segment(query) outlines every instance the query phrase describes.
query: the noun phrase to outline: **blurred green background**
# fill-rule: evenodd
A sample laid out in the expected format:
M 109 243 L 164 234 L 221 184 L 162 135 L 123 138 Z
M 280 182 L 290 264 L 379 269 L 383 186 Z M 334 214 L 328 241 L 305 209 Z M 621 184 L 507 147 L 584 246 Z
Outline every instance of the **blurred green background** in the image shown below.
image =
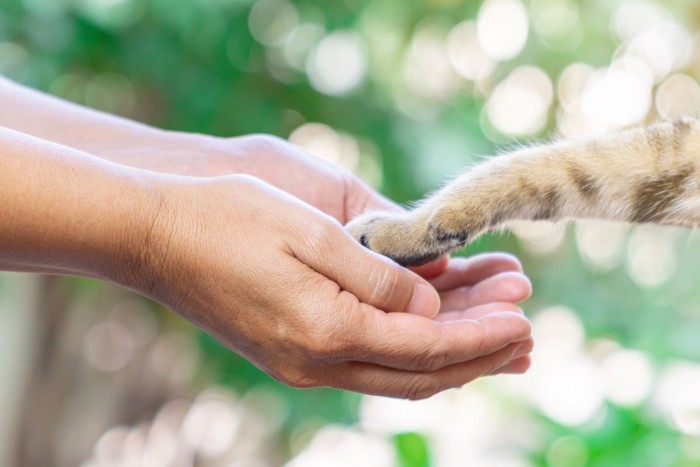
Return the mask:
M 295 390 L 280 385 L 171 313 L 126 292 L 95 281 L 11 274 L 0 275 L 0 465 L 15 466 L 395 466 L 677 466 L 700 466 L 700 288 L 697 283 L 700 243 L 691 231 L 590 223 L 566 227 L 536 223 L 481 239 L 465 253 L 502 249 L 519 255 L 534 284 L 534 296 L 524 306 L 534 322 L 537 345 L 528 375 L 491 377 L 421 402 L 405 402 L 328 390 Z M 700 107 L 700 4 L 691 0 L 648 1 L 644 0 L 342 0 L 334 1 L 244 0 L 3 0 L 0 6 L 0 74 L 75 102 L 170 129 L 228 136 L 264 132 L 279 135 L 353 171 L 399 202 L 415 201 L 479 158 L 539 140 L 589 137 L 629 125 L 696 113 Z

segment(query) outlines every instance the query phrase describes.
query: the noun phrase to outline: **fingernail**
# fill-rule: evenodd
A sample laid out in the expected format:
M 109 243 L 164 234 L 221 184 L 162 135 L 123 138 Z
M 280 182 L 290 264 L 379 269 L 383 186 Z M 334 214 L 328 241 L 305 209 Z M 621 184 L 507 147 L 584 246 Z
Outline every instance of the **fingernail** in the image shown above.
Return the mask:
M 419 315 L 431 318 L 435 317 L 439 311 L 440 305 L 440 299 L 435 289 L 430 285 L 420 282 L 416 286 L 411 300 L 407 308 L 408 313 Z

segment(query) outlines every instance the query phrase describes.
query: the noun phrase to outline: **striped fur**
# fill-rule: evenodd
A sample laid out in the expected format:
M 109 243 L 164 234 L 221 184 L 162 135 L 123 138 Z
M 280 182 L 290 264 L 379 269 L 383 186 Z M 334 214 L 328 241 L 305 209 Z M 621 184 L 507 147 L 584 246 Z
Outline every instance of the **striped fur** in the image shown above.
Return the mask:
M 513 221 L 530 220 L 603 219 L 634 223 L 651 223 L 684 226 L 700 226 L 700 120 L 686 118 L 620 132 L 590 141 L 553 143 L 524 149 L 489 159 L 473 168 L 421 203 L 414 210 L 404 213 L 368 213 L 352 221 L 346 228 L 364 245 L 405 265 L 421 264 L 468 243 L 485 231 L 504 226 Z

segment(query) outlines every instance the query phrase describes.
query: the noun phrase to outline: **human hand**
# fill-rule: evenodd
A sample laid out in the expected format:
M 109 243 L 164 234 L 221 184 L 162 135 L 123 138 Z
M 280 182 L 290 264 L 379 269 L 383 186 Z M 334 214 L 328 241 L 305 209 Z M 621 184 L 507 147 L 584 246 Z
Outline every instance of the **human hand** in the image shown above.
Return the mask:
M 171 152 L 164 158 L 151 159 L 163 169 L 170 168 L 189 175 L 214 176 L 242 172 L 256 176 L 316 207 L 343 223 L 367 209 L 400 210 L 399 206 L 383 197 L 350 172 L 307 153 L 302 149 L 279 138 L 265 135 L 255 135 L 233 138 L 216 138 L 202 135 L 175 133 L 163 133 L 157 147 L 170 148 Z M 506 254 L 483 254 L 467 260 L 444 258 L 412 269 L 421 276 L 431 278 L 430 282 L 437 290 L 441 299 L 441 311 L 438 320 L 478 318 L 489 312 L 500 310 L 522 312 L 515 304 L 529 296 L 532 288 L 517 259 Z M 524 356 L 503 371 L 523 372 L 529 367 L 529 356 Z
M 109 151 L 100 150 L 99 155 L 124 164 L 160 172 L 200 177 L 224 176 L 234 174 L 247 174 L 259 178 L 315 207 L 344 224 L 354 217 L 368 209 L 385 210 L 401 210 L 398 205 L 382 196 L 349 171 L 308 153 L 300 147 L 272 135 L 251 135 L 229 138 L 222 138 L 199 134 L 161 131 L 154 131 L 146 138 L 141 138 L 137 148 L 111 146 Z
M 1 114 L 3 125 L 65 146 L 29 144 L 8 161 L 24 160 L 41 145 L 42 152 L 57 153 L 58 158 L 31 160 L 36 170 L 9 172 L 13 185 L 23 186 L 22 175 L 33 174 L 26 184 L 36 183 L 40 168 L 45 175 L 44 201 L 12 202 L 33 212 L 51 206 L 51 215 L 23 216 L 41 224 L 8 223 L 25 233 L 14 235 L 0 264 L 6 269 L 78 274 L 114 280 L 162 301 L 218 335 L 225 342 L 273 373 L 281 365 L 274 355 L 255 348 L 256 326 L 247 327 L 248 319 L 231 322 L 237 315 L 228 307 L 240 303 L 245 318 L 261 309 L 271 318 L 268 303 L 294 313 L 286 314 L 279 329 L 274 319 L 262 323 L 263 337 L 290 330 L 302 331 L 289 345 L 302 353 L 295 360 L 303 361 L 303 348 L 322 349 L 306 357 L 313 362 L 329 350 L 317 333 L 301 343 L 298 338 L 309 337 L 312 313 L 328 305 L 319 329 L 333 327 L 332 311 L 364 310 L 338 322 L 341 331 L 358 320 L 341 339 L 330 341 L 354 358 L 334 359 L 344 363 L 365 362 L 349 375 L 368 374 L 367 365 L 382 373 L 382 381 L 375 381 L 375 392 L 415 397 L 493 371 L 499 361 L 523 361 L 503 358 L 517 347 L 516 355 L 529 353 L 529 325 L 512 303 L 503 304 L 508 312 L 499 315 L 497 299 L 518 301 L 503 293 L 504 276 L 481 277 L 459 274 L 461 260 L 448 264 L 446 258 L 418 269 L 442 292 L 442 313 L 434 322 L 418 316 L 392 312 L 392 297 L 406 306 L 395 309 L 431 315 L 438 310 L 425 304 L 436 301 L 429 287 L 414 307 L 405 304 L 418 278 L 378 257 L 351 242 L 338 249 L 338 238 L 347 240 L 335 225 L 318 229 L 317 211 L 300 229 L 292 229 L 303 216 L 285 217 L 290 213 L 264 208 L 259 212 L 247 203 L 247 226 L 256 225 L 260 213 L 278 229 L 252 241 L 231 225 L 235 210 L 235 193 L 209 197 L 202 194 L 222 181 L 201 182 L 172 192 L 197 192 L 198 196 L 176 202 L 169 198 L 157 203 L 160 223 L 150 228 L 152 234 L 118 248 L 122 236 L 127 239 L 151 224 L 151 218 L 129 221 L 131 211 L 140 211 L 137 193 L 150 191 L 149 187 L 115 167 L 102 166 L 66 149 L 72 147 L 121 164 L 175 174 L 211 176 L 247 172 L 271 182 L 343 223 L 366 209 L 399 209 L 346 171 L 309 156 L 300 149 L 275 138 L 256 136 L 230 139 L 166 132 L 70 104 L 0 80 L 2 97 L 13 101 L 13 112 Z M 295 240 L 308 255 L 316 244 L 344 251 L 348 260 L 330 270 L 308 268 L 320 260 L 292 257 L 285 235 Z M 293 294 L 296 276 L 279 276 L 293 266 L 313 276 L 300 284 L 322 281 L 327 292 L 316 297 L 308 290 Z M 323 372 L 330 385 L 370 389 L 362 381 L 338 379 Z M 389 338 L 360 347 L 352 332 Z M 289 369 L 293 377 L 299 373 L 304 384 L 318 385 L 323 378 L 310 378 L 298 365 Z M 113 251 L 123 251 L 120 273 L 111 273 Z M 272 268 L 269 277 L 238 270 L 232 262 L 233 258 L 256 273 Z M 80 184 L 52 185 L 55 178 L 80 179 Z M 83 204 L 91 204 L 91 217 L 101 222 L 85 222 Z M 369 362 L 381 357 L 393 362 L 375 369 Z M 277 270 L 266 254 L 272 252 L 285 268 Z M 479 301 L 490 293 L 493 304 L 486 310 Z M 406 374 L 406 367 L 440 370 Z M 475 339 L 458 340 L 463 326 Z M 286 284 L 288 296 L 276 288 L 277 282 Z M 264 295 L 270 278 L 275 294 Z M 406 385 L 396 389 L 396 378 L 403 378 Z M 373 278 L 395 278 L 377 284 Z M 90 193 L 76 197 L 74 191 Z M 527 335 L 516 345 L 519 334 Z M 214 199 L 225 201 L 217 207 Z
M 250 176 L 198 179 L 165 178 L 160 186 L 161 202 L 144 251 L 139 254 L 141 268 L 124 267 L 121 282 L 175 310 L 279 380 L 296 387 L 328 386 L 368 393 L 416 399 L 427 397 L 447 388 L 458 387 L 482 375 L 507 369 L 527 356 L 531 349 L 530 324 L 514 304 L 481 305 L 490 298 L 482 285 L 496 277 L 493 260 L 487 269 L 479 268 L 479 260 L 453 262 L 444 272 L 430 280 L 445 294 L 440 319 L 432 320 L 441 304 L 433 289 L 419 276 L 361 247 L 343 230 L 340 223 L 288 195 Z M 501 276 L 499 288 L 505 284 Z
M 239 173 L 253 175 L 299 198 L 344 223 L 367 209 L 397 209 L 396 205 L 380 196 L 349 172 L 308 154 L 300 148 L 281 139 L 264 135 L 255 135 L 232 138 L 221 138 L 205 135 L 167 131 L 77 105 L 33 90 L 0 77 L 0 99 L 4 104 L 0 109 L 0 125 L 46 140 L 55 142 L 119 164 L 170 174 L 196 176 L 222 176 Z
M 529 297 L 532 290 L 529 279 L 524 275 L 520 262 L 513 256 L 503 253 L 483 253 L 467 258 L 457 258 L 451 259 L 444 270 L 438 262 L 412 269 L 428 279 L 438 292 L 441 299 L 441 309 L 435 319 L 439 321 L 448 321 L 477 318 L 489 313 L 504 310 L 522 313 L 521 309 L 515 305 Z M 514 361 L 493 373 L 523 373 L 530 367 L 530 357 L 527 355 Z M 528 345 L 532 345 L 531 338 Z

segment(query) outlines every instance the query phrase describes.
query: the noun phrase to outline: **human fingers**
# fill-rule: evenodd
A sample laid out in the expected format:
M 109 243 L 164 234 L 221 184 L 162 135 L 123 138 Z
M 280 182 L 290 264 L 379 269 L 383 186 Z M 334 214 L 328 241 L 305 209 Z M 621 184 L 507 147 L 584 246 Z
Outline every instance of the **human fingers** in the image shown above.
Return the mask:
M 350 362 L 346 365 L 339 366 L 332 371 L 333 379 L 332 387 L 341 388 L 369 394 L 387 396 L 415 400 L 428 398 L 444 390 L 460 387 L 480 377 L 508 367 L 511 362 L 526 358 L 532 347 L 527 343 L 513 343 L 491 354 L 470 361 L 452 365 L 428 372 L 406 371 L 372 364 L 357 362 Z
M 365 311 L 357 320 L 355 338 L 352 343 L 346 343 L 346 347 L 337 354 L 341 359 L 367 362 L 399 369 L 418 371 L 433 371 L 452 365 L 465 362 L 491 354 L 513 343 L 528 339 L 531 333 L 531 324 L 522 313 L 511 311 L 495 311 L 476 318 L 451 321 L 433 321 L 420 316 L 399 313 L 381 314 L 369 307 L 364 307 Z
M 429 283 L 418 275 L 400 266 L 392 261 L 361 246 L 336 223 L 329 222 L 304 226 L 303 241 L 294 245 L 290 245 L 293 255 L 306 265 L 339 285 L 341 289 L 352 294 L 361 302 L 385 312 L 405 312 L 434 318 L 440 307 L 439 295 Z
M 524 315 L 523 311 L 518 306 L 511 302 L 491 302 L 471 307 L 452 311 L 442 312 L 437 315 L 433 320 L 443 322 L 464 320 L 473 319 L 479 319 L 496 312 L 507 311 L 522 314 Z
M 502 272 L 487 278 L 471 286 L 456 287 L 455 289 L 440 292 L 441 300 L 441 313 L 466 309 L 488 303 L 497 302 L 504 302 L 517 303 L 526 299 L 531 295 L 532 287 L 528 278 L 520 272 Z
M 449 255 L 444 255 L 438 259 L 422 265 L 415 267 L 409 267 L 409 269 L 424 278 L 429 279 L 435 278 L 441 275 L 446 272 L 450 263 L 450 259 Z
M 522 374 L 526 372 L 530 367 L 532 363 L 531 358 L 528 354 L 526 356 L 519 358 L 513 360 L 504 366 L 490 373 L 490 375 L 505 374 Z
M 473 285 L 487 278 L 499 273 L 506 272 L 522 272 L 522 266 L 517 258 L 507 253 L 483 253 L 467 258 L 453 258 L 449 263 L 444 273 L 429 280 L 437 290 L 447 290 L 468 285 Z

